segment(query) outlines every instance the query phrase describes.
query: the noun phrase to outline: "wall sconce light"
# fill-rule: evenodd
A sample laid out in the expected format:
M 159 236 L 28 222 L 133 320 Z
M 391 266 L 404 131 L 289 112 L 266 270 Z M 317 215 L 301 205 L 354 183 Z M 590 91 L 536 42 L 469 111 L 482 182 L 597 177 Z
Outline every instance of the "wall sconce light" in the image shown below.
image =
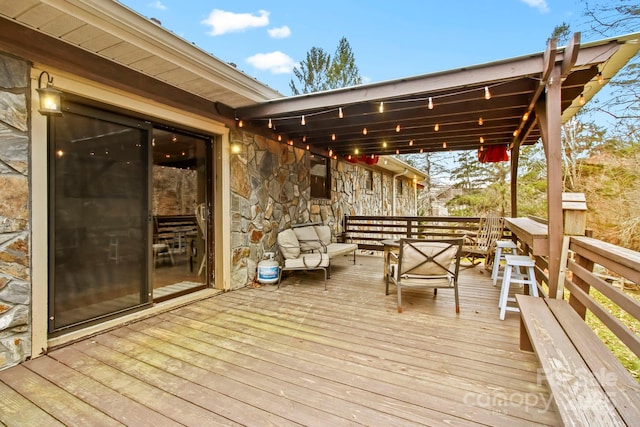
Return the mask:
M 61 97 L 62 93 L 53 87 L 53 79 L 47 71 L 43 71 L 38 78 L 38 88 L 36 89 L 39 94 L 39 103 L 40 107 L 38 111 L 43 115 L 52 116 L 62 116 L 61 105 Z M 42 79 L 45 74 L 47 75 L 46 87 L 42 87 Z
M 241 145 L 237 143 L 233 143 L 231 146 L 231 151 L 233 154 L 237 154 L 241 153 L 242 149 Z

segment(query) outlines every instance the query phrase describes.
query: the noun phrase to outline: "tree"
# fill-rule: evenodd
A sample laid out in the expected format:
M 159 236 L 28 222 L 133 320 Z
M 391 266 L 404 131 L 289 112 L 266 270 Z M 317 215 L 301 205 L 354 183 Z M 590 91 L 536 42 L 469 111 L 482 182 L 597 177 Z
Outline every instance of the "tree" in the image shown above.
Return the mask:
M 563 166 L 564 190 L 570 192 L 581 191 L 580 179 L 581 163 L 588 158 L 601 142 L 604 132 L 595 125 L 583 122 L 577 117 L 573 117 L 562 125 Z
M 640 121 L 640 58 L 637 54 L 609 83 L 612 92 L 610 97 L 606 100 L 592 103 L 591 109 L 605 113 L 617 120 L 617 124 L 625 130 L 628 126 L 628 121 L 637 128 Z M 611 0 L 585 1 L 585 14 L 590 32 L 601 37 L 607 37 L 615 35 L 636 32 L 640 30 L 640 4 L 635 0 Z
M 295 67 L 293 72 L 298 81 L 300 89 L 292 78 L 289 85 L 293 95 L 297 95 L 304 94 L 356 85 L 362 83 L 358 68 L 355 64 L 355 57 L 346 38 L 342 37 L 339 43 L 333 58 L 321 48 L 316 47 L 312 47 L 306 55 L 306 59 L 302 61 L 300 67 Z

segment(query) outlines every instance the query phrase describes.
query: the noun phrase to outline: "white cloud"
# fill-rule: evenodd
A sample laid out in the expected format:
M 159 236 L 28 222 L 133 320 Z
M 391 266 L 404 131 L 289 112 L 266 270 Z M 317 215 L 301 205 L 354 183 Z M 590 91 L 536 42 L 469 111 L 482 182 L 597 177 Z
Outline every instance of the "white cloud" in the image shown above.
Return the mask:
M 247 58 L 247 62 L 256 68 L 262 70 L 268 70 L 275 74 L 282 74 L 291 73 L 294 67 L 299 66 L 292 58 L 280 51 L 275 51 L 270 53 L 260 53 Z
M 290 36 L 291 35 L 291 31 L 289 27 L 285 25 L 281 27 L 268 29 L 267 31 L 270 37 L 275 38 L 285 38 Z
M 537 8 L 541 13 L 548 13 L 550 10 L 546 0 L 520 0 L 524 3 L 531 7 Z
M 249 28 L 262 27 L 269 25 L 269 12 L 261 9 L 256 16 L 248 13 L 237 13 L 214 9 L 207 18 L 200 23 L 213 27 L 209 34 L 213 36 L 221 35 L 226 33 L 235 32 L 241 32 Z
M 167 6 L 162 3 L 162 2 L 158 0 L 149 4 L 150 7 L 153 8 L 164 11 L 167 10 Z

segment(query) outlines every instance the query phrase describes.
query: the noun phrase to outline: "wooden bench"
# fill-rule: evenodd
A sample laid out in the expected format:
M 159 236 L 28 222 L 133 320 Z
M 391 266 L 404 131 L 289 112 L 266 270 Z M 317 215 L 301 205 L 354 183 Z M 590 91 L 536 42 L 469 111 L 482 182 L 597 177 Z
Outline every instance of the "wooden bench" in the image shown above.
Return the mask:
M 604 281 L 591 271 L 596 262 L 636 282 L 640 276 L 640 254 L 598 240 L 585 237 L 572 237 L 569 243 L 575 258 L 567 263 L 568 278 L 564 281 L 569 299 L 536 298 L 525 295 L 515 295 L 520 309 L 521 327 L 520 349 L 536 352 L 557 410 L 565 425 L 622 426 L 640 425 L 640 384 L 607 347 L 583 319 L 587 308 L 637 356 L 640 352 L 640 337 L 625 326 L 594 298 L 589 291 L 591 286 L 633 318 L 638 319 L 640 315 L 640 303 Z
M 564 425 L 621 426 L 636 425 L 640 417 L 640 386 L 566 301 L 535 297 L 517 294 L 516 298 L 520 309 L 522 326 L 526 333 L 527 338 L 521 341 L 521 349 L 535 351 L 542 367 L 543 377 L 550 389 L 554 403 Z

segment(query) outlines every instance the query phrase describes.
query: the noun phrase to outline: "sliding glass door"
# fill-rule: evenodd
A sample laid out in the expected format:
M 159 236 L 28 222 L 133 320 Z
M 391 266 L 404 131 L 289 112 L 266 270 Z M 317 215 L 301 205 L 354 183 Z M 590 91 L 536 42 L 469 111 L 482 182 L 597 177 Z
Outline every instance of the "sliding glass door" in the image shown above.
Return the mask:
M 49 207 L 49 332 L 53 335 L 132 310 L 143 307 L 152 302 L 149 282 L 151 249 L 150 228 L 150 146 L 152 127 L 145 122 L 70 103 L 62 117 L 50 118 L 49 129 Z

